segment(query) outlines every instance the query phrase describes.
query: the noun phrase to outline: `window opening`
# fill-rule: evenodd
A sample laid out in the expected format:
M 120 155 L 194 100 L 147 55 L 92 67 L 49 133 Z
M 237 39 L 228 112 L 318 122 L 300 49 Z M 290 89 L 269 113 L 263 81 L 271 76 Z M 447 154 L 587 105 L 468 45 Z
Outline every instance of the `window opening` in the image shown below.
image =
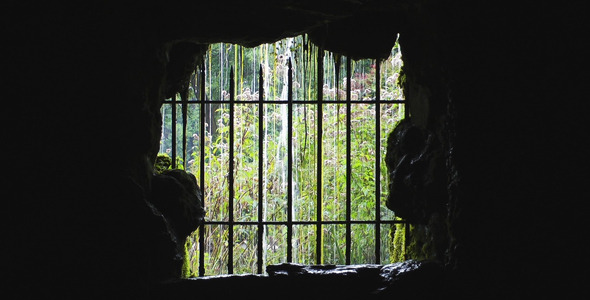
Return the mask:
M 401 53 L 397 43 L 388 59 L 383 61 L 367 60 L 356 61 L 319 49 L 311 44 L 304 35 L 252 48 L 223 43 L 212 45 L 205 58 L 205 63 L 194 73 L 187 93 L 167 100 L 162 107 L 163 125 L 160 153 L 172 157 L 173 168 L 183 168 L 199 177 L 206 213 L 204 225 L 187 239 L 188 275 L 199 276 L 242 273 L 263 273 L 265 265 L 287 262 L 321 264 L 389 263 L 403 258 L 405 242 L 400 242 L 407 230 L 405 222 L 384 206 L 386 193 L 384 153 L 386 136 L 405 115 L 403 94 L 397 84 L 401 63 Z

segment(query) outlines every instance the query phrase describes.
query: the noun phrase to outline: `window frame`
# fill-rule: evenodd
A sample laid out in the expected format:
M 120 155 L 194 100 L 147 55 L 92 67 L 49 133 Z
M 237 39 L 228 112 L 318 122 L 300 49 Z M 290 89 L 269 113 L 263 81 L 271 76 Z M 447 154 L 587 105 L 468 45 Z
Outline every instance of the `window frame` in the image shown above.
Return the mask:
M 176 96 L 164 101 L 163 105 L 169 105 L 174 108 L 180 105 L 182 109 L 182 148 L 179 156 L 174 142 L 171 150 L 172 168 L 177 168 L 177 157 L 181 157 L 186 165 L 187 125 L 188 104 L 200 104 L 200 132 L 205 132 L 205 106 L 213 104 L 229 104 L 229 152 L 228 181 L 229 191 L 228 204 L 230 213 L 227 221 L 211 221 L 206 218 L 198 231 L 198 249 L 204 249 L 205 245 L 203 228 L 207 226 L 228 226 L 228 255 L 227 274 L 234 274 L 234 227 L 243 225 L 256 226 L 257 234 L 257 274 L 264 274 L 263 258 L 264 256 L 262 244 L 265 225 L 282 225 L 287 227 L 287 262 L 293 262 L 293 225 L 315 225 L 316 235 L 316 264 L 323 264 L 322 245 L 322 231 L 325 225 L 344 225 L 346 233 L 345 265 L 351 264 L 352 225 L 359 224 L 375 225 L 375 261 L 365 263 L 381 264 L 381 224 L 404 224 L 407 238 L 409 227 L 405 221 L 399 219 L 393 220 L 381 220 L 381 165 L 382 156 L 380 151 L 375 151 L 375 220 L 352 220 L 351 215 L 351 180 L 352 176 L 351 155 L 351 107 L 356 104 L 375 104 L 375 149 L 381 149 L 381 117 L 381 104 L 393 103 L 405 104 L 405 99 L 385 100 L 380 99 L 381 80 L 380 68 L 381 64 L 379 60 L 375 60 L 375 100 L 351 100 L 351 59 L 343 57 L 338 61 L 345 60 L 346 80 L 346 99 L 323 99 L 324 50 L 320 50 L 317 56 L 317 100 L 293 100 L 293 85 L 291 60 L 288 61 L 288 96 L 286 100 L 263 100 L 264 83 L 262 66 L 259 71 L 259 98 L 255 100 L 236 100 L 234 70 L 230 70 L 229 91 L 229 100 L 220 100 L 206 99 L 205 93 L 206 79 L 205 65 L 201 64 L 195 75 L 198 79 L 198 99 L 188 99 L 188 93 L 181 94 L 179 102 Z M 236 104 L 258 104 L 260 108 L 268 104 L 287 105 L 289 123 L 287 137 L 288 158 L 287 171 L 287 221 L 273 221 L 263 220 L 262 188 L 258 187 L 258 217 L 256 221 L 236 221 L 233 216 L 235 195 L 234 184 L 235 175 L 234 162 L 234 108 Z M 344 220 L 324 220 L 322 214 L 323 208 L 322 201 L 316 201 L 316 220 L 305 221 L 294 220 L 292 215 L 293 197 L 293 149 L 292 145 L 293 125 L 293 108 L 295 104 L 317 105 L 317 115 L 322 116 L 324 104 L 346 104 L 346 215 Z M 258 171 L 259 181 L 264 175 L 264 167 L 262 161 L 264 143 L 263 138 L 259 138 Z M 171 141 L 177 141 L 176 131 L 177 117 L 176 109 L 171 109 Z M 206 276 L 204 251 L 199 251 L 199 277 Z M 205 207 L 207 202 L 205 198 L 205 176 L 200 176 L 199 183 Z M 205 174 L 205 156 L 201 155 L 199 164 L 200 174 Z M 317 182 L 322 182 L 322 163 L 317 163 Z M 199 144 L 200 153 L 204 153 L 205 141 L 202 133 Z M 322 143 L 318 142 L 317 161 L 321 161 Z M 322 117 L 316 117 L 317 128 L 323 128 Z M 316 130 L 317 141 L 322 141 L 322 130 Z M 318 185 L 318 199 L 322 199 L 322 186 Z M 263 137 L 263 125 L 258 125 L 259 136 Z M 262 120 L 263 109 L 258 109 L 259 119 Z M 337 66 L 336 73 L 341 69 Z

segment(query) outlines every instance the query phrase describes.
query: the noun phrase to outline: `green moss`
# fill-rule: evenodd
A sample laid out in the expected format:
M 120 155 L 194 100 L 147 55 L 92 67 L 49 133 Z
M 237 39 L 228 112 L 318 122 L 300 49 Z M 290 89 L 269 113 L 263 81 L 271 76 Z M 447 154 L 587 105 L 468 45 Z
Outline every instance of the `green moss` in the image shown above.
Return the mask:
M 392 243 L 390 244 L 391 262 L 400 262 L 405 260 L 406 253 L 405 244 L 405 224 L 393 224 L 391 227 L 389 232 Z
M 188 250 L 191 244 L 191 243 L 188 238 L 184 245 L 183 262 L 181 273 L 181 278 L 187 278 L 196 277 L 197 275 L 192 271 L 193 269 L 191 266 L 191 264 L 189 256 L 189 250 Z
M 408 258 L 421 260 L 424 259 L 429 259 L 435 257 L 435 246 L 433 242 L 432 237 L 428 232 L 427 226 L 423 225 L 410 225 L 409 234 L 409 242 L 406 249 L 408 256 Z
M 158 174 L 160 174 L 166 170 L 170 169 L 172 164 L 172 159 L 165 153 L 160 153 L 162 154 L 158 154 L 156 160 L 154 164 L 154 171 Z

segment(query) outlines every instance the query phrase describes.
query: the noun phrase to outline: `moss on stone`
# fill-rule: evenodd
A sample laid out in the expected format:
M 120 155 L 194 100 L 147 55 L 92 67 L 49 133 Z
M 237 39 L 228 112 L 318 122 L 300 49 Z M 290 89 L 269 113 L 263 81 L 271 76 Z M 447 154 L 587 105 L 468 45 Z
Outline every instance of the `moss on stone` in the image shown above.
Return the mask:
M 157 155 L 156 160 L 154 164 L 154 171 L 156 174 L 160 174 L 165 171 L 171 168 L 172 163 L 172 159 L 166 153 L 162 153 Z
M 391 227 L 389 232 L 391 240 L 390 249 L 391 257 L 391 262 L 400 262 L 405 260 L 406 251 L 405 246 L 405 224 L 393 224 Z
M 198 275 L 191 271 L 191 269 L 192 269 L 190 264 L 189 253 L 189 248 L 191 244 L 191 243 L 188 238 L 184 244 L 184 247 L 183 260 L 181 272 L 181 278 L 188 278 L 195 277 Z

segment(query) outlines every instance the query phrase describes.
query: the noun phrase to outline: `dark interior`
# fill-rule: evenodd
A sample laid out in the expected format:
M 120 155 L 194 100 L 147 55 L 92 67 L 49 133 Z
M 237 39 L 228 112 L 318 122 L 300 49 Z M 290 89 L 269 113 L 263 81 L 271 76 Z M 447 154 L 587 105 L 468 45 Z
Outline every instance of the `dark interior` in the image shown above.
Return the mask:
M 490 1 L 324 0 L 236 1 L 220 0 L 204 3 L 144 2 L 131 6 L 98 2 L 67 5 L 51 2 L 33 5 L 10 0 L 1 6 L 2 122 L 4 163 L 2 263 L 3 294 L 15 299 L 70 298 L 146 299 L 155 298 L 176 299 L 193 297 L 294 298 L 388 298 L 527 299 L 558 295 L 560 300 L 586 293 L 587 234 L 584 209 L 587 196 L 587 132 L 583 124 L 587 119 L 585 65 L 587 30 L 581 1 Z M 355 278 L 245 277 L 236 276 L 214 280 L 179 280 L 177 248 L 161 215 L 147 202 L 152 196 L 153 166 L 159 146 L 161 119 L 158 112 L 164 99 L 182 90 L 209 43 L 228 42 L 251 46 L 305 33 L 321 48 L 354 58 L 384 58 L 389 52 L 399 32 L 406 78 L 404 89 L 411 117 L 389 138 L 402 146 L 389 148 L 387 156 L 392 163 L 407 155 L 416 159 L 391 179 L 389 207 L 423 231 L 414 250 L 420 262 L 416 276 L 392 277 L 387 293 L 374 293 L 382 283 L 380 277 Z M 366 293 L 347 293 L 351 285 L 368 280 Z

